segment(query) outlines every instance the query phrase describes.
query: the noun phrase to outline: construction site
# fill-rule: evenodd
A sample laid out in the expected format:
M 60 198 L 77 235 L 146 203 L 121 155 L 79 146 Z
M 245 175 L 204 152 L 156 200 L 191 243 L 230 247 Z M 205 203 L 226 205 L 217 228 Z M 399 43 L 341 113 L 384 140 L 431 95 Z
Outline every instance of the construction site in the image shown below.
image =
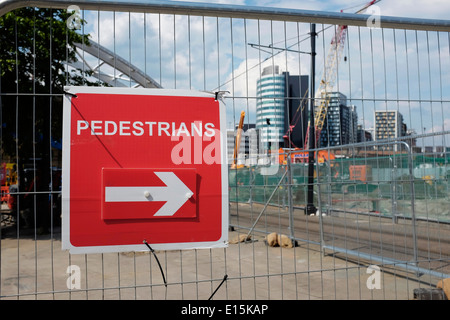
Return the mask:
M 0 33 L 5 53 L 1 52 L 0 107 L 2 122 L 0 264 L 0 300 L 395 300 L 450 300 L 450 171 L 449 82 L 445 80 L 450 66 L 450 21 L 379 16 L 376 10 L 384 1 L 375 0 L 337 12 L 168 1 L 158 2 L 93 0 L 78 2 L 79 7 L 68 9 L 69 1 L 34 1 L 31 8 L 28 1 L 0 1 Z M 79 28 L 69 23 L 79 16 Z M 29 20 L 30 29 L 20 25 Z

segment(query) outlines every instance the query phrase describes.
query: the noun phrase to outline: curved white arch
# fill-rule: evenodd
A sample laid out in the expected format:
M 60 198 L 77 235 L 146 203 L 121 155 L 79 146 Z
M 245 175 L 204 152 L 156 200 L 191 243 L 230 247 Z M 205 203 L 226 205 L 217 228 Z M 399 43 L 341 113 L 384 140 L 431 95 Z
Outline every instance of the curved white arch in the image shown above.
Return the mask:
M 77 50 L 80 61 L 71 64 L 72 67 L 83 70 L 88 69 L 93 72 L 93 77 L 98 79 L 112 86 L 119 87 L 133 87 L 156 88 L 162 88 L 160 84 L 144 72 L 137 67 L 108 49 L 89 39 L 89 45 L 78 43 L 74 44 Z M 92 66 L 88 61 L 85 52 L 97 60 L 97 66 Z M 105 72 L 105 68 L 100 68 L 106 64 L 113 72 Z

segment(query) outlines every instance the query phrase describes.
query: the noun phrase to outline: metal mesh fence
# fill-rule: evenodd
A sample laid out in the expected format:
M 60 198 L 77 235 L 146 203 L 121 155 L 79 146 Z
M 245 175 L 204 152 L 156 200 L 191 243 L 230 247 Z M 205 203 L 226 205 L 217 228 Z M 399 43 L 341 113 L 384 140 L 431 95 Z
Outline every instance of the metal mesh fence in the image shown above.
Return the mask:
M 412 177 L 409 170 L 408 155 L 396 155 L 395 157 L 387 156 L 360 158 L 337 159 L 319 165 L 315 174 L 318 187 L 316 193 L 317 201 L 322 205 L 324 212 L 335 209 L 350 211 L 353 207 L 356 212 L 360 211 L 369 212 L 391 217 L 399 216 L 411 217 L 411 198 L 421 208 L 416 213 L 418 218 L 446 223 L 449 217 L 446 207 L 448 196 L 448 181 L 444 158 L 429 157 L 418 155 L 412 165 L 414 167 Z M 245 168 L 230 172 L 231 201 L 266 203 L 272 192 L 288 168 L 283 164 L 275 175 L 267 176 L 263 175 L 258 168 Z M 291 164 L 293 184 L 291 185 L 294 205 L 303 208 L 307 202 L 307 190 L 308 164 Z M 279 187 L 270 203 L 274 205 L 288 206 L 288 178 L 284 177 L 281 187 Z
M 2 201 L 0 255 L 0 299 L 170 299 L 301 299 L 411 299 L 415 288 L 434 288 L 439 280 L 449 277 L 450 120 L 449 115 L 450 90 L 447 71 L 450 66 L 449 26 L 442 22 L 394 18 L 381 19 L 381 28 L 367 28 L 368 16 L 309 13 L 303 11 L 171 3 L 159 5 L 93 1 L 68 10 L 69 2 L 42 1 L 40 8 L 1 7 L 0 33 L 2 44 L 0 90 L 2 153 Z M 226 93 L 230 167 L 229 174 L 230 243 L 226 249 L 148 252 L 73 255 L 61 250 L 61 166 L 62 106 L 64 85 L 76 85 L 186 89 Z M 316 83 L 326 80 L 319 77 L 331 68 L 336 74 L 336 82 L 331 91 L 342 94 L 340 100 L 330 100 L 326 124 L 318 140 L 323 144 L 316 147 L 312 190 L 308 185 L 309 174 L 304 144 L 307 133 L 307 111 L 314 94 L 308 93 L 312 69 L 310 23 L 317 24 Z M 349 24 L 340 62 L 330 66 L 326 58 L 331 40 L 340 29 L 339 23 Z M 242 111 L 246 112 L 244 134 L 236 166 L 231 166 L 237 126 Z M 258 86 L 258 80 L 269 70 L 278 70 L 284 85 Z M 273 128 L 281 137 L 294 128 L 288 141 L 278 138 L 277 147 L 264 145 L 265 133 Z M 305 215 L 310 190 L 317 210 L 316 215 Z M 282 110 L 263 109 L 281 100 Z M 276 127 L 282 112 L 283 123 Z

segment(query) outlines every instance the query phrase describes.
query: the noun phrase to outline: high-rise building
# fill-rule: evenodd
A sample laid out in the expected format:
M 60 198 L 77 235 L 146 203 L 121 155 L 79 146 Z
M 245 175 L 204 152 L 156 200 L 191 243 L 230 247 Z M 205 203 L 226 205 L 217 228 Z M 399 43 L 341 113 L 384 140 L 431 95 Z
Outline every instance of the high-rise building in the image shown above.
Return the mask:
M 362 125 L 357 125 L 357 141 L 355 141 L 359 143 L 362 142 L 366 142 L 373 141 L 372 136 L 372 134 L 368 131 L 364 129 Z
M 256 164 L 258 155 L 258 137 L 255 128 L 255 124 L 244 124 L 243 129 L 242 127 L 240 146 L 236 160 L 238 164 L 247 164 L 252 165 Z M 228 163 L 233 163 L 234 157 L 234 150 L 236 142 L 236 138 L 238 130 L 238 126 L 236 126 L 235 129 L 228 129 L 227 132 L 228 159 Z
M 375 129 L 374 140 L 377 141 L 391 139 L 395 139 L 406 135 L 407 128 L 403 121 L 403 115 L 399 112 L 395 110 L 388 110 L 386 111 L 375 111 L 374 115 L 375 123 Z M 398 150 L 398 145 L 387 144 L 378 146 L 378 150 Z
M 345 145 L 357 142 L 357 119 L 356 106 L 346 106 L 347 100 L 345 95 L 339 92 L 331 92 L 326 94 L 329 100 L 326 118 L 320 136 L 320 147 Z
M 303 148 L 306 136 L 308 121 L 308 104 L 309 98 L 308 96 L 309 76 L 290 75 L 289 73 L 284 73 L 286 81 L 286 110 L 288 111 L 288 115 L 285 120 L 285 134 L 290 131 L 290 142 L 289 139 L 289 134 L 286 135 L 284 141 L 284 146 L 288 148 L 292 147 Z
M 283 146 L 283 139 L 285 124 L 285 75 L 279 73 L 279 66 L 271 66 L 265 68 L 262 73 L 261 78 L 257 80 L 257 97 L 256 120 L 256 128 L 259 132 L 261 140 L 260 141 L 262 146 L 267 149 L 275 145 L 279 146 Z
M 292 144 L 302 149 L 307 127 L 307 97 L 305 97 L 308 87 L 308 76 L 292 76 L 287 72 L 280 73 L 279 66 L 269 66 L 264 69 L 260 78 L 257 82 L 256 128 L 260 136 L 260 142 L 263 148 L 267 149 L 274 146 L 283 147 L 292 147 Z M 292 129 L 290 136 L 291 145 L 284 137 L 291 127 Z
M 350 135 L 349 139 L 350 143 L 357 143 L 358 141 L 358 116 L 357 112 L 356 107 L 355 105 L 351 105 L 349 106 L 350 114 L 350 127 L 349 129 Z

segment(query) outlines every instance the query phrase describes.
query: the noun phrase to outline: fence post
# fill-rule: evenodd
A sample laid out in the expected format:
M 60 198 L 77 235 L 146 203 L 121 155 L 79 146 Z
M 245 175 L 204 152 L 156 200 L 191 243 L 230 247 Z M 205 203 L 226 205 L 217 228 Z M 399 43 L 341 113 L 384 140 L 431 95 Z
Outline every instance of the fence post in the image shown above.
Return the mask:
M 395 225 L 398 221 L 397 216 L 397 179 L 396 181 L 397 166 L 395 158 L 389 157 L 389 159 L 392 165 L 391 176 L 391 192 L 392 198 L 391 202 L 392 212 L 392 220 Z
M 410 147 L 406 142 L 403 141 L 399 142 L 404 145 L 408 151 L 408 157 L 409 177 L 410 181 L 411 203 L 411 216 L 412 230 L 414 257 L 414 265 L 416 265 L 418 261 L 418 257 L 417 234 L 416 226 L 415 205 L 415 188 L 414 181 L 413 164 L 412 151 Z
M 318 215 L 319 223 L 320 246 L 321 251 L 324 257 L 325 255 L 325 245 L 324 238 L 323 217 L 322 215 L 323 211 L 321 198 L 320 171 L 318 159 L 318 152 L 316 152 L 316 156 L 315 156 L 314 160 L 316 164 L 317 190 L 317 202 L 318 210 L 316 210 L 316 215 Z
M 295 236 L 294 231 L 293 207 L 293 203 L 292 186 L 293 185 L 291 155 L 291 151 L 288 151 L 287 157 L 288 183 L 288 189 L 287 187 L 288 194 L 288 198 L 289 218 L 289 227 L 291 239 L 294 243 Z
M 249 167 L 249 201 L 248 199 L 251 208 L 253 208 L 253 183 L 254 185 L 253 176 L 253 168 L 251 164 Z

